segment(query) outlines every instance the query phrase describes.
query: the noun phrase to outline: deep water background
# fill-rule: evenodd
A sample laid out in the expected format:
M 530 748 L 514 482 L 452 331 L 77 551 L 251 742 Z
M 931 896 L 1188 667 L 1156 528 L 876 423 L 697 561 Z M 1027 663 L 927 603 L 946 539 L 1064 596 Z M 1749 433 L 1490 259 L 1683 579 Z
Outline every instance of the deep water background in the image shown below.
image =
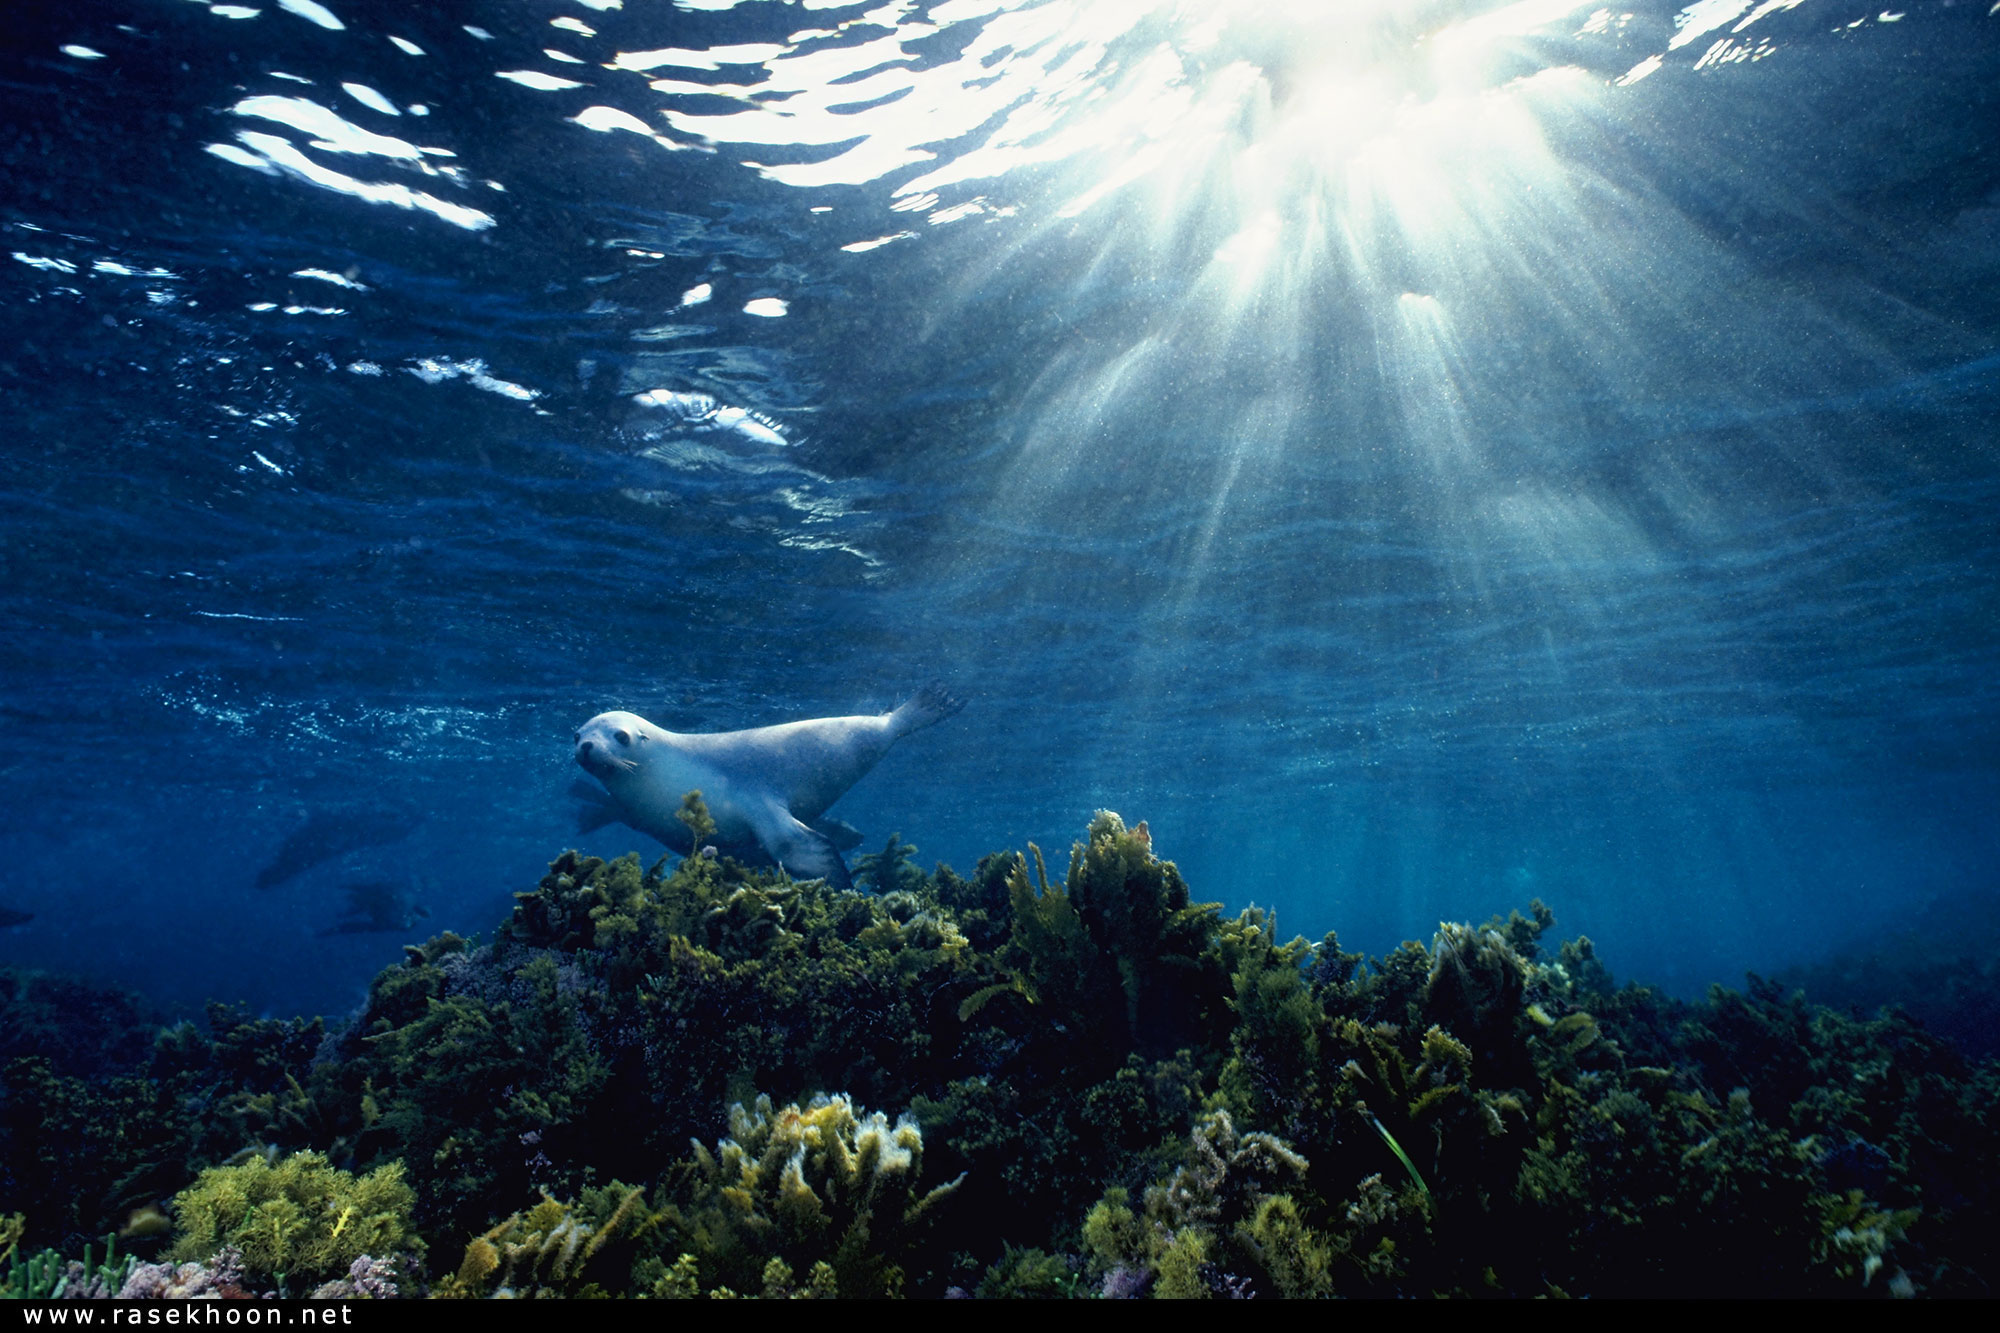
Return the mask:
M 2000 804 L 2000 20 L 1979 3 L 1736 9 L 1538 10 L 1505 30 L 1477 83 L 1482 119 L 1409 129 L 1395 106 L 1457 106 L 1420 78 L 1389 102 L 1390 151 L 1311 98 L 1349 38 L 1224 24 L 1170 6 L 1026 5 L 547 4 L 210 6 L 181 0 L 9 7 L 0 81 L 0 907 L 33 917 L 0 931 L 0 960 L 133 986 L 175 1009 L 220 997 L 274 1013 L 347 1011 L 407 938 L 488 930 L 573 835 L 571 730 L 610 707 L 692 731 L 887 708 L 932 676 L 967 698 L 963 714 L 905 742 L 833 811 L 879 842 L 893 830 L 960 868 L 1031 839 L 1059 854 L 1101 806 L 1143 820 L 1201 898 L 1274 907 L 1284 928 L 1374 951 L 1540 897 L 1618 973 L 1685 993 L 1896 941 L 1943 954 L 1991 937 Z M 912 82 L 849 138 L 770 144 L 697 131 L 885 69 Z M 965 66 L 1043 69 L 1041 89 L 962 125 L 933 92 Z M 675 429 L 632 396 L 659 388 L 754 411 L 782 438 Z M 401 931 L 334 933 L 357 883 L 428 910 Z M 896 137 L 923 155 L 862 181 L 796 170 Z M 258 874 L 317 815 L 336 854 L 264 890 Z M 999 136 L 1032 146 L 994 171 L 897 194 Z M 1218 116 L 1116 118 L 1151 78 Z M 757 47 L 728 61 L 619 69 L 618 53 Z M 789 55 L 899 45 L 827 76 Z M 1412 34 L 1500 6 L 1413 8 Z M 797 93 L 711 95 L 766 70 Z M 595 853 L 657 848 L 615 828 L 582 840 Z M 984 49 L 1006 21 L 1049 27 Z

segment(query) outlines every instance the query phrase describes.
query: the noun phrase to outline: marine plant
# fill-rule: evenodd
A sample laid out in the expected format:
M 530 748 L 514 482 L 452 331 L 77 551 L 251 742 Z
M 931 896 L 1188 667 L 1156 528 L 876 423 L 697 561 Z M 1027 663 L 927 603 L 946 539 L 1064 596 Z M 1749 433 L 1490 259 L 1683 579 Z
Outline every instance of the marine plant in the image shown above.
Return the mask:
M 1198 903 L 1144 826 L 1100 811 L 1056 880 L 1038 848 L 984 857 L 970 876 L 921 869 L 900 837 L 861 863 L 861 893 L 708 854 L 713 821 L 693 794 L 681 810 L 696 854 L 652 862 L 562 854 L 488 942 L 438 934 L 377 975 L 361 1013 L 334 1029 L 212 1008 L 205 1021 L 134 1036 L 135 1006 L 90 999 L 63 1016 L 60 987 L 16 986 L 9 1001 L 34 1015 L 0 1071 L 0 1215 L 7 1281 L 48 1292 L 116 1229 L 120 1256 L 156 1254 L 161 1204 L 180 1196 L 179 1260 L 133 1268 L 132 1294 L 284 1289 L 347 1296 L 412 1295 L 421 1236 L 449 1263 L 435 1289 L 450 1294 L 1168 1296 L 1294 1295 L 1880 1295 L 1985 1293 L 2000 1272 L 2000 1064 L 1972 1061 L 1902 1013 L 1842 1014 L 1760 979 L 1687 1002 L 1614 980 L 1587 938 L 1557 941 L 1546 906 L 1439 930 L 1376 958 L 1282 934 L 1270 912 Z M 87 1053 L 88 1071 L 64 1062 L 62 1040 Z
M 210 1005 L 205 1025 L 184 1023 L 135 1035 L 129 1023 L 136 1006 L 93 998 L 62 1018 L 44 1013 L 15 1033 L 17 1057 L 0 1068 L 0 1206 L 24 1207 L 29 1219 L 28 1240 L 70 1253 L 115 1231 L 131 1240 L 135 1253 L 148 1256 L 157 1246 L 144 1229 L 127 1226 L 185 1186 L 201 1167 L 221 1162 L 247 1146 L 277 1143 L 304 1147 L 317 1128 L 300 1115 L 299 1085 L 323 1036 L 320 1021 L 251 1019 L 224 1005 Z M 73 987 L 16 990 L 17 1009 L 24 996 L 44 998 L 80 993 Z M 106 1050 L 125 1052 L 130 1064 L 105 1063 Z
M 837 1094 L 775 1109 L 767 1096 L 730 1108 L 730 1135 L 712 1150 L 700 1143 L 663 1186 L 666 1247 L 693 1256 L 702 1289 L 750 1294 L 793 1285 L 793 1274 L 806 1273 L 809 1290 L 852 1298 L 903 1295 L 908 1268 L 959 1183 L 956 1179 L 925 1187 L 923 1133 L 907 1115 L 892 1124 L 884 1112 L 863 1113 L 848 1096 Z
M 1017 1247 L 1010 1244 L 1004 1247 L 1001 1257 L 987 1268 L 973 1294 L 982 1299 L 1072 1299 L 1089 1294 L 1078 1271 L 1079 1266 L 1073 1257 L 1049 1253 L 1038 1247 Z
M 881 852 L 864 854 L 857 857 L 852 874 L 855 884 L 882 895 L 898 892 L 921 894 L 928 888 L 928 877 L 915 860 L 920 848 L 903 841 L 900 834 L 891 833 Z
M 620 1287 L 633 1257 L 625 1243 L 653 1221 L 644 1203 L 642 1189 L 614 1183 L 605 1189 L 587 1189 L 576 1203 L 563 1203 L 545 1195 L 537 1205 L 512 1215 L 468 1243 L 457 1271 L 439 1283 L 433 1294 L 443 1297 L 589 1297 L 609 1294 L 598 1278 L 607 1277 Z M 607 1263 L 606 1246 L 619 1246 L 614 1252 L 623 1263 L 615 1267 Z
M 423 1247 L 411 1224 L 412 1193 L 399 1163 L 390 1163 L 358 1177 L 333 1167 L 317 1152 L 297 1152 L 274 1162 L 254 1153 L 241 1164 L 207 1169 L 173 1200 L 179 1228 L 168 1258 L 182 1262 L 208 1260 L 227 1245 L 240 1252 L 245 1272 L 254 1280 L 267 1281 L 283 1293 L 344 1273 L 363 1255 L 385 1256 Z

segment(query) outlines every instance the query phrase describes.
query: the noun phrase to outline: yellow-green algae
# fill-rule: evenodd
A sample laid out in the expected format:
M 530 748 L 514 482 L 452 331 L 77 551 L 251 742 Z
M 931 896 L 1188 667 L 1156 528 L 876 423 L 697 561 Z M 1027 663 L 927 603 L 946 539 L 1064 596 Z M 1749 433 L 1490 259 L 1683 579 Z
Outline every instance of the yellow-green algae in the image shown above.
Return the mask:
M 247 1275 L 297 1290 L 303 1284 L 341 1274 L 362 1255 L 382 1257 L 420 1246 L 409 1219 L 414 1196 L 399 1162 L 389 1162 L 360 1176 L 335 1168 L 318 1152 L 302 1151 L 272 1161 L 256 1153 L 240 1164 L 210 1168 L 173 1199 L 177 1235 L 167 1258 L 174 1261 L 205 1261 L 227 1244 L 240 1252 Z
M 1997 1067 L 1970 1063 L 1900 1014 L 1845 1017 L 1760 981 L 1689 1004 L 1612 980 L 1587 939 L 1550 946 L 1548 909 L 1440 929 L 1377 960 L 1280 934 L 1269 913 L 1198 903 L 1146 830 L 1100 812 L 1057 880 L 1036 848 L 925 874 L 898 838 L 861 864 L 868 895 L 700 855 L 650 866 L 564 854 L 487 944 L 441 934 L 377 977 L 363 1013 L 336 1033 L 214 1010 L 207 1025 L 168 1029 L 136 1064 L 125 1036 L 79 1040 L 105 1067 L 75 1072 L 30 1040 L 0 1078 L 0 1214 L 22 1212 L 13 1271 L 67 1272 L 41 1244 L 74 1255 L 146 1209 L 178 1201 L 175 1254 L 208 1261 L 226 1241 L 242 1247 L 261 1290 L 292 1289 L 360 1254 L 428 1252 L 442 1266 L 397 1289 L 463 1295 L 776 1296 L 975 1295 L 1864 1295 L 1984 1293 L 2000 1271 Z M 0 1003 L 41 1005 L 21 1032 L 61 1031 L 50 988 L 13 987 Z M 707 814 L 694 797 L 683 810 L 699 848 Z

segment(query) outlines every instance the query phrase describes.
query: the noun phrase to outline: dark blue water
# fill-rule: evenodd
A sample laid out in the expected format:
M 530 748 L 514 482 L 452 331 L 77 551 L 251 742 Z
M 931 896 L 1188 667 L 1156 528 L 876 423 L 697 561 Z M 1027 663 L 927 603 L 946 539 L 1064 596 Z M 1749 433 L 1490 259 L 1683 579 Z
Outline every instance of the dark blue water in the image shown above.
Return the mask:
M 1144 820 L 1202 897 L 1276 907 L 1283 927 L 1375 950 L 1542 897 L 1619 972 L 1682 990 L 1806 963 L 1922 916 L 1942 946 L 1995 902 L 2000 848 L 2000 19 L 1980 0 L 1915 4 L 1379 5 L 655 2 L 418 4 L 27 0 L 8 9 L 0 99 L 0 906 L 33 917 L 0 932 L 0 962 L 70 969 L 188 1006 L 212 996 L 281 1012 L 343 1012 L 406 938 L 489 929 L 573 835 L 571 731 L 611 707 L 689 731 L 885 709 L 934 676 L 968 699 L 958 718 L 908 739 L 832 813 L 966 869 L 985 851 L 1069 844 L 1099 806 Z M 327 856 L 292 875 L 276 858 L 305 829 Z M 583 840 L 604 855 L 650 844 L 617 827 Z

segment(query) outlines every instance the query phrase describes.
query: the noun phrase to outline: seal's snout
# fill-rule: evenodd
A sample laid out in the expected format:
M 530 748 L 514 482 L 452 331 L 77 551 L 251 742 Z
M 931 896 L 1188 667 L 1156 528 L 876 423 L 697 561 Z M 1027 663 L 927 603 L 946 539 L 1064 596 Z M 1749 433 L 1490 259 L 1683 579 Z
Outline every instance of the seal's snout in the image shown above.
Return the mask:
M 576 762 L 588 772 L 607 783 L 615 776 L 631 771 L 637 767 L 635 756 L 631 752 L 644 735 L 637 730 L 637 720 L 625 714 L 610 713 L 597 715 L 577 730 L 574 737 Z
M 595 776 L 603 777 L 617 767 L 608 752 L 594 739 L 585 737 L 578 740 L 575 750 L 576 763 Z

